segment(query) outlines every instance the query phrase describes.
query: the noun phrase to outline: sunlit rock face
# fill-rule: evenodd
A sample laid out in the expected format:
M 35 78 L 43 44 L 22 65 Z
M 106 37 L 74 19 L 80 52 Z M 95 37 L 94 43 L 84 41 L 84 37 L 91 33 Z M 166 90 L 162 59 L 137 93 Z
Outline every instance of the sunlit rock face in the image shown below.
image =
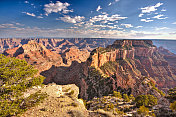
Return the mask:
M 3 54 L 7 56 L 14 57 L 21 59 L 22 59 L 26 60 L 29 64 L 34 65 L 40 72 L 46 70 L 48 70 L 53 65 L 59 66 L 59 65 L 63 64 L 63 62 L 61 57 L 62 56 L 58 54 L 47 49 L 46 48 L 44 45 L 33 40 L 30 41 L 26 44 L 22 45 L 21 47 L 17 47 L 12 49 L 7 49 Z

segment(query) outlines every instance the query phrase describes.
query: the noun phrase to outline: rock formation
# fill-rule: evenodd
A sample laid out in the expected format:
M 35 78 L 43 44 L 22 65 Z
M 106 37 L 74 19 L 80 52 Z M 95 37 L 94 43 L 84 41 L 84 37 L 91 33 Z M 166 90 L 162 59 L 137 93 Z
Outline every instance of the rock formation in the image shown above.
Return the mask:
M 68 49 L 63 53 L 61 54 L 63 59 L 63 61 L 66 65 L 67 64 L 71 65 L 72 61 L 78 61 L 79 63 L 84 62 L 86 61 L 89 56 L 90 53 L 86 50 L 82 50 L 71 48 L 69 49 Z
M 57 53 L 50 51 L 52 50 L 45 49 L 47 48 L 40 43 L 38 43 L 33 40 L 32 40 L 27 43 L 29 44 L 25 44 L 20 47 L 12 48 L 14 49 L 7 49 L 3 54 L 7 56 L 14 57 L 21 59 L 25 59 L 29 64 L 33 65 L 40 71 L 48 70 L 52 65 L 58 66 L 63 64 L 62 58 L 61 55 L 57 54 Z
M 57 53 L 62 53 L 68 49 L 72 48 L 77 49 L 81 49 L 88 50 L 89 52 L 96 48 L 102 46 L 100 47 L 105 47 L 110 44 L 112 44 L 114 40 L 112 39 L 105 39 L 87 38 L 80 38 L 62 39 L 44 39 L 40 38 L 28 39 L 24 39 L 8 38 L 2 39 L 4 38 L 0 39 L 0 54 L 4 52 L 3 51 L 7 49 L 11 49 L 16 47 L 20 47 L 22 45 L 27 44 L 30 40 L 34 40 L 39 43 L 43 44 L 46 48 L 52 50 L 50 51 L 55 51 Z
M 157 97 L 161 95 L 157 93 L 148 85 L 153 80 L 160 89 L 170 87 L 174 87 L 176 82 L 176 75 L 172 68 L 164 58 L 162 54 L 159 53 L 156 46 L 153 45 L 152 41 L 148 40 L 117 40 L 111 45 L 106 48 L 99 47 L 91 52 L 90 56 L 87 61 L 83 63 L 73 62 L 70 67 L 53 67 L 49 70 L 42 73 L 44 74 L 55 73 L 50 79 L 55 82 L 59 84 L 69 83 L 74 83 L 80 87 L 80 96 L 85 99 L 90 99 L 94 97 L 100 97 L 109 93 L 112 93 L 113 90 L 123 90 L 130 94 L 131 92 L 135 95 L 142 94 L 149 94 L 156 93 Z M 50 82 L 47 80 L 45 83 Z M 47 78 L 49 77 L 46 75 Z

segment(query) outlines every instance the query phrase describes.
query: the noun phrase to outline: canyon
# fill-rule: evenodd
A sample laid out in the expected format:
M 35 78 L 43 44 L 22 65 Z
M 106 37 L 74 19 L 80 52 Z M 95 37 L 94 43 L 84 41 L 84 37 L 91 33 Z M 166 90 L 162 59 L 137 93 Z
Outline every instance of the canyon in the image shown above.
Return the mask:
M 156 97 L 159 97 L 160 95 L 157 91 L 153 89 L 149 82 L 154 82 L 156 86 L 164 91 L 175 86 L 176 84 L 176 70 L 175 68 L 176 64 L 174 60 L 176 55 L 167 50 L 163 48 L 157 48 L 151 40 L 115 40 L 85 39 L 33 39 L 35 40 L 23 39 L 20 40 L 16 39 L 1 39 L 0 47 L 2 48 L 4 55 L 12 57 L 16 57 L 20 59 L 24 59 L 30 64 L 35 66 L 39 70 L 40 74 L 46 77 L 44 83 L 47 84 L 53 82 L 61 85 L 68 84 L 75 84 L 79 87 L 80 91 L 79 97 L 90 100 L 94 97 L 100 97 L 104 95 L 108 95 L 114 91 L 120 90 L 130 94 L 131 93 L 135 95 L 144 94 L 155 94 Z

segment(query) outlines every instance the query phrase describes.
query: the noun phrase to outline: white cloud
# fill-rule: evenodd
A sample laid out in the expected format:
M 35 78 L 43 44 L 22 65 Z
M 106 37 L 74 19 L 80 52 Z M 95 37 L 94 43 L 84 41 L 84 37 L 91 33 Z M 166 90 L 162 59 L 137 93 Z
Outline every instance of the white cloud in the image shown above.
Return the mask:
M 101 6 L 98 6 L 96 10 L 97 11 L 101 10 L 102 9 Z
M 6 24 L 0 24 L 0 28 L 7 28 L 14 27 L 14 24 L 10 24 L 8 23 Z
M 171 32 L 168 34 L 172 35 L 176 35 L 176 32 Z
M 144 26 L 136 26 L 138 27 L 134 27 L 137 28 L 142 28 Z
M 41 16 L 37 16 L 37 18 L 42 19 L 40 18 L 44 18 Z
M 171 23 L 174 24 L 176 24 L 176 22 Z
M 70 4 L 66 2 L 65 3 L 59 2 L 61 1 L 56 1 L 55 5 L 54 3 L 45 4 L 44 7 L 44 9 L 46 13 L 47 17 L 48 15 L 49 14 L 53 12 L 56 13 L 58 12 L 61 12 L 65 14 L 71 12 L 73 12 L 73 10 L 68 10 L 68 8 L 66 7 L 70 6 Z
M 24 1 L 24 3 L 28 4 L 30 2 L 28 1 Z
M 24 24 L 23 24 L 16 22 L 18 23 L 14 23 L 18 26 L 24 26 Z
M 107 20 L 100 22 L 104 24 L 107 23 L 109 22 Z
M 112 5 L 111 1 L 108 5 L 108 6 Z
M 34 13 L 22 12 L 23 13 L 30 16 L 35 17 L 36 15 Z
M 83 16 L 79 16 L 71 17 L 67 15 L 65 15 L 65 16 L 60 18 L 62 21 L 70 23 L 75 23 L 80 22 L 86 18 Z
M 151 22 L 155 20 L 153 20 L 141 19 L 141 21 L 146 22 Z
M 161 7 L 159 6 L 163 5 L 163 3 L 157 3 L 157 4 L 153 6 L 149 6 L 142 8 L 141 7 L 142 13 L 149 13 L 157 10 L 157 7 Z
M 170 29 L 168 27 L 164 27 L 158 28 L 156 26 L 155 30 L 159 31 L 157 30 L 163 30 Z
M 119 2 L 121 0 L 115 0 L 115 2 Z
M 169 17 L 162 17 L 165 15 L 157 15 L 152 18 L 159 19 L 167 19 Z
M 109 17 L 108 14 L 103 14 L 105 15 L 100 15 L 92 17 L 90 20 L 90 22 L 94 23 L 100 21 L 106 21 L 104 22 L 108 21 L 112 21 L 111 22 L 119 20 L 125 19 L 128 17 L 123 17 L 117 14 L 113 15 Z
M 129 28 L 134 27 L 130 24 L 122 24 L 120 25 L 127 27 L 125 28 Z
M 142 17 L 144 14 L 142 12 L 141 15 L 140 13 L 138 17 Z
M 116 3 L 117 2 L 121 1 L 119 0 L 114 0 L 114 1 L 109 3 L 108 6 L 110 6 Z
M 163 11 L 163 12 L 168 10 L 165 9 L 160 10 Z

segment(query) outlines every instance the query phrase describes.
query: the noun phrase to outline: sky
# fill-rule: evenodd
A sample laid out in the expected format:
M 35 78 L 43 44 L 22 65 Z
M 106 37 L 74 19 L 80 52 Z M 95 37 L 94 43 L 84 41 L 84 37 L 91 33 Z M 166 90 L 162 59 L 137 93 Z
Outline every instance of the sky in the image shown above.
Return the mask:
M 53 37 L 72 38 L 99 38 L 134 39 L 176 39 L 176 0 L 0 0 L 0 38 L 13 38 L 46 37 L 55 38 Z

